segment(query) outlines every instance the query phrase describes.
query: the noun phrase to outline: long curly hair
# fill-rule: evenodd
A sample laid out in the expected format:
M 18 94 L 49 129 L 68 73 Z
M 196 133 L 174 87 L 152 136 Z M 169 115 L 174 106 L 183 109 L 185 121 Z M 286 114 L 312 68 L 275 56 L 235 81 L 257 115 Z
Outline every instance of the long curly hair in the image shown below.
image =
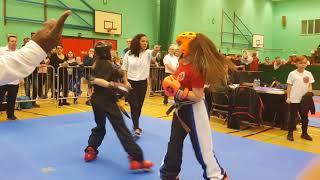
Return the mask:
M 234 65 L 229 58 L 224 57 L 223 55 L 219 53 L 215 45 L 208 37 L 201 33 L 197 33 L 196 37 L 190 42 L 189 47 L 190 56 L 186 57 L 190 60 L 193 65 L 194 70 L 198 71 L 202 77 L 204 77 L 206 82 L 210 85 L 211 89 L 221 85 L 221 82 L 224 82 L 228 72 L 225 70 L 226 65 L 232 72 L 236 70 Z
M 144 34 L 138 34 L 132 39 L 130 47 L 130 54 L 132 54 L 136 57 L 139 57 L 139 55 L 141 48 L 140 41 L 142 37 L 146 37 L 146 35 Z M 148 43 L 147 49 L 149 49 L 149 45 Z

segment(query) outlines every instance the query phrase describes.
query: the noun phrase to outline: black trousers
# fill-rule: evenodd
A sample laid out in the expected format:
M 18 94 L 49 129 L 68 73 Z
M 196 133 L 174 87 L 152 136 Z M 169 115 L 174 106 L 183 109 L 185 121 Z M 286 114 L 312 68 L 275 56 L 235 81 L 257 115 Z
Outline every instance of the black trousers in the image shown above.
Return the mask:
M 166 104 L 168 103 L 168 96 L 165 95 L 165 93 L 163 93 L 164 99 L 163 103 Z M 165 73 L 165 74 L 164 78 L 165 77 L 172 75 L 169 73 Z
M 92 106 L 97 126 L 91 130 L 92 132 L 89 138 L 88 142 L 88 146 L 90 146 L 97 150 L 101 144 L 103 140 L 106 133 L 106 129 L 105 126 L 106 122 L 106 118 L 108 118 L 121 143 L 125 150 L 133 160 L 143 161 L 143 153 L 141 149 L 135 142 L 128 128 L 127 128 L 119 108 L 114 100 L 105 98 L 94 93 L 91 98 Z
M 308 114 L 302 111 L 301 104 L 299 103 L 290 103 L 289 106 L 289 110 L 290 114 L 289 115 L 289 119 L 288 126 L 289 132 L 293 132 L 294 129 L 296 125 L 296 120 L 297 112 L 299 112 L 301 118 L 302 128 L 302 133 L 307 133 L 309 119 L 308 121 Z
M 2 104 L 3 103 L 5 94 L 7 93 L 7 116 L 8 118 L 12 118 L 14 115 L 15 102 L 17 97 L 19 86 L 20 85 L 2 85 L 4 86 L 0 86 L 0 104 Z
M 177 119 L 176 115 L 174 114 L 171 126 L 171 132 L 170 139 L 168 143 L 167 152 L 165 156 L 163 165 L 160 169 L 161 179 L 164 180 L 175 180 L 176 176 L 180 173 L 182 161 L 183 143 L 187 135 L 187 132 L 183 129 L 181 125 Z M 186 117 L 185 113 L 181 113 L 184 109 L 179 110 L 179 115 L 183 121 L 187 124 L 188 127 L 191 127 L 191 123 L 190 121 L 186 119 Z
M 47 94 L 47 90 L 48 92 L 46 84 L 47 78 L 47 73 L 38 73 L 38 95 L 41 99 L 43 96 L 43 86 L 45 86 L 46 90 L 45 89 L 45 94 Z
M 56 82 L 55 87 L 57 92 L 55 92 L 55 96 L 56 98 L 60 97 L 60 93 L 61 91 L 63 92 L 63 96 L 64 98 L 68 97 L 69 88 L 69 84 L 68 80 L 69 81 L 67 72 L 65 68 L 61 69 L 60 68 L 59 77 L 58 76 L 55 77 Z M 63 102 L 66 102 L 66 99 L 63 99 Z M 59 82 L 58 83 L 58 78 L 59 78 Z
M 37 68 L 35 71 L 23 80 L 25 81 L 24 84 L 26 96 L 28 96 L 30 99 L 35 100 L 37 97 L 38 90 L 37 92 L 38 84 L 38 77 Z M 31 92 L 31 88 L 32 90 L 32 95 Z
M 212 170 L 222 175 L 224 171 L 220 166 L 215 156 L 213 151 L 209 150 L 212 148 L 208 148 L 208 141 L 212 142 L 211 135 L 210 133 L 211 131 L 207 111 L 202 116 L 207 116 L 207 118 L 195 119 L 194 113 L 192 113 L 196 110 L 192 108 L 192 105 L 185 105 L 178 111 L 180 119 L 192 130 L 188 133 L 197 159 L 204 171 L 203 175 L 204 179 L 208 179 L 207 176 L 213 174 Z M 176 114 L 174 114 L 171 127 L 171 133 L 170 138 L 167 149 L 167 152 L 164 159 L 163 164 L 160 169 L 160 175 L 162 180 L 175 180 L 177 176 L 181 170 L 183 147 L 184 140 L 188 134 L 181 124 Z M 197 125 L 195 125 L 196 121 L 202 120 L 204 119 L 208 119 L 207 125 L 203 124 L 205 126 L 210 128 L 203 128 Z M 210 172 L 206 172 L 207 168 L 208 168 Z M 201 146 L 200 141 L 204 143 Z M 213 161 L 207 160 L 211 158 Z M 206 132 L 207 129 L 210 132 Z M 202 140 L 206 139 L 206 141 Z
M 131 116 L 133 123 L 133 128 L 136 129 L 140 128 L 139 125 L 139 120 L 146 93 L 147 87 L 147 80 L 136 81 L 128 80 L 131 85 L 133 89 L 130 92 L 128 98 L 130 106 L 131 112 Z
M 204 90 L 206 102 L 207 104 L 209 113 L 211 113 L 213 100 L 214 98 L 213 99 L 213 95 L 212 91 L 209 90 L 209 88 L 205 88 Z

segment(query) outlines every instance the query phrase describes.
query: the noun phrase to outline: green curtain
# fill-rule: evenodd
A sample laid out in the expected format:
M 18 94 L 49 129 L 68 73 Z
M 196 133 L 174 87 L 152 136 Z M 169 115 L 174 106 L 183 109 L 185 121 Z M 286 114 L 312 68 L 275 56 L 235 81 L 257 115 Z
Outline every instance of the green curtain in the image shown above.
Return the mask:
M 160 49 L 165 50 L 167 50 L 172 41 L 172 39 L 174 28 L 175 21 L 176 11 L 177 0 L 160 0 L 160 25 L 159 40 L 159 44 L 163 47 Z

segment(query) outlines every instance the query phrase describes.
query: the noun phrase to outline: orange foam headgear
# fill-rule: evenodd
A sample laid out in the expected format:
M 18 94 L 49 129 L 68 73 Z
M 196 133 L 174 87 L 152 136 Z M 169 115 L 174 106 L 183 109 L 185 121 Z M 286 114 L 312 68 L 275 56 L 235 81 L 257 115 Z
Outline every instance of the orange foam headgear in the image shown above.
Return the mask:
M 184 32 L 180 34 L 179 34 L 176 39 L 176 43 L 180 46 L 180 50 L 183 55 L 183 57 L 185 57 L 189 55 L 189 45 L 190 41 L 194 39 L 196 37 L 196 33 L 194 32 Z

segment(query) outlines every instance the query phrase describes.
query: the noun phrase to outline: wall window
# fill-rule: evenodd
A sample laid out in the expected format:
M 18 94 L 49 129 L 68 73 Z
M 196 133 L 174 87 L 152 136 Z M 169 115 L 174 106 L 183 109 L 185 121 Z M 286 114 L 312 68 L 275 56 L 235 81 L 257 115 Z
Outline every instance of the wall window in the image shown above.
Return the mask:
M 315 34 L 320 34 L 320 19 L 316 19 L 315 22 Z
M 301 23 L 301 33 L 303 34 L 307 34 L 308 25 L 307 27 L 307 25 L 308 21 L 306 20 L 302 20 Z
M 314 34 L 314 20 L 308 20 L 308 34 Z
M 314 20 L 302 20 L 301 23 L 301 34 L 305 35 L 309 34 L 308 35 L 320 34 L 320 19 L 316 19 Z

